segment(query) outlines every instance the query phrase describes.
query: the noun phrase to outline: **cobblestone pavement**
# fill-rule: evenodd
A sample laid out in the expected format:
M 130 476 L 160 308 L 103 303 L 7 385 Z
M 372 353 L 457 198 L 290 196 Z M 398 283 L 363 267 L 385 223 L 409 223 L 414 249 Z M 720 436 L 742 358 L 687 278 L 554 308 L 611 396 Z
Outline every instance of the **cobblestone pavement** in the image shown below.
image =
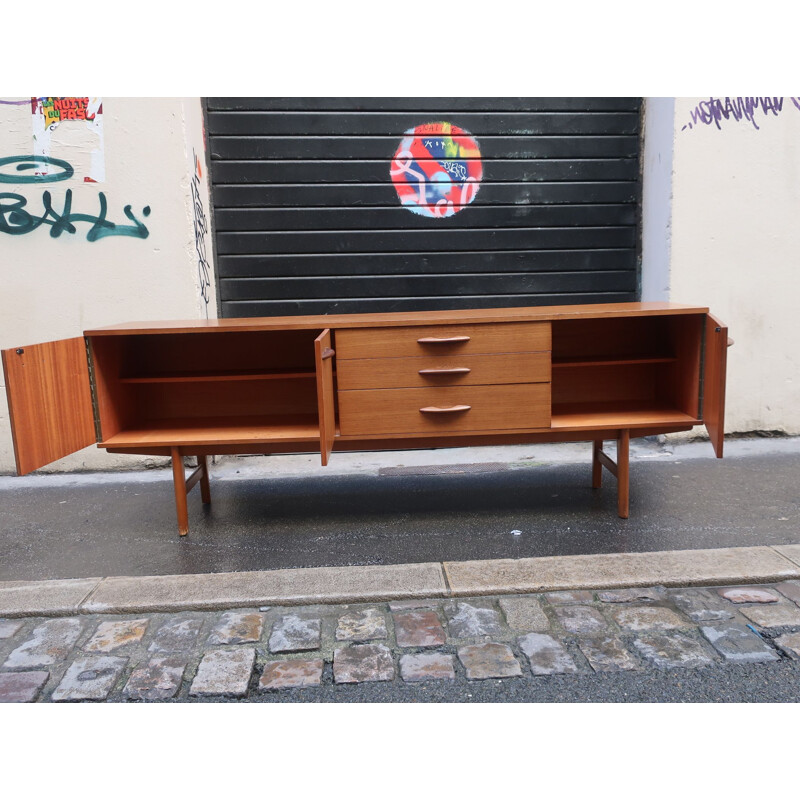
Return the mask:
M 800 660 L 800 580 L 764 586 L 669 589 L 658 587 L 456 599 L 437 599 L 364 604 L 258 608 L 221 611 L 8 619 L 0 620 L 0 702 L 255 700 L 271 693 L 276 700 L 308 699 L 307 693 L 335 690 L 337 700 L 347 700 L 352 686 L 388 682 L 396 688 L 445 683 L 472 685 L 479 681 L 516 679 L 531 683 L 552 675 L 580 678 L 623 671 L 711 670 L 722 665 L 753 665 Z

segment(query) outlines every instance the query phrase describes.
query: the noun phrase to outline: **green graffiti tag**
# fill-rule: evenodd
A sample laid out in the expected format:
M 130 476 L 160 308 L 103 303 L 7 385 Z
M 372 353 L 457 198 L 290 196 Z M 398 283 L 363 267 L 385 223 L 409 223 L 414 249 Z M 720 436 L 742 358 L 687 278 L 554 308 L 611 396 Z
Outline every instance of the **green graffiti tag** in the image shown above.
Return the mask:
M 30 155 L 32 156 L 15 156 L 0 158 L 0 183 L 12 183 L 19 184 L 53 182 L 63 181 L 72 177 L 74 173 L 73 166 L 66 161 L 46 156 Z M 62 172 L 44 175 L 30 174 L 18 174 L 22 172 L 39 169 L 46 164 L 61 168 Z M 2 168 L 15 165 L 16 173 L 4 172 Z
M 110 236 L 123 236 L 144 239 L 149 236 L 149 230 L 133 213 L 131 205 L 124 206 L 123 212 L 132 224 L 120 224 L 110 221 L 107 217 L 108 202 L 103 191 L 98 192 L 99 213 L 95 215 L 72 212 L 72 189 L 66 189 L 62 210 L 58 211 L 54 208 L 51 193 L 45 190 L 42 194 L 43 213 L 38 216 L 27 211 L 28 198 L 16 193 L 0 192 L 0 232 L 12 235 L 24 235 L 32 232 L 43 225 L 49 226 L 51 238 L 59 238 L 62 233 L 75 234 L 77 230 L 75 223 L 81 222 L 91 224 L 85 238 L 91 242 Z M 73 167 L 66 161 L 44 156 L 13 156 L 0 159 L 0 183 L 45 183 L 66 180 L 74 174 Z M 18 174 L 41 168 L 44 164 L 57 166 L 62 171 L 46 175 Z M 141 214 L 146 218 L 152 211 L 149 205 L 142 209 Z M 2 169 L 16 164 L 16 172 L 7 172 Z
M 134 216 L 131 205 L 126 205 L 123 210 L 125 216 L 134 224 L 128 225 L 115 223 L 107 219 L 107 201 L 104 192 L 98 192 L 100 208 L 98 216 L 72 212 L 72 190 L 68 189 L 65 195 L 63 208 L 60 213 L 53 208 L 50 192 L 44 190 L 42 200 L 44 213 L 40 216 L 35 216 L 26 211 L 27 200 L 24 196 L 13 193 L 0 193 L 0 232 L 12 235 L 22 235 L 30 233 L 43 225 L 50 225 L 50 237 L 57 238 L 64 232 L 73 234 L 77 232 L 74 222 L 90 222 L 92 226 L 85 236 L 90 243 L 109 236 L 123 236 L 145 239 L 150 235 L 146 226 Z M 145 206 L 142 210 L 142 215 L 148 217 L 151 211 L 150 206 Z

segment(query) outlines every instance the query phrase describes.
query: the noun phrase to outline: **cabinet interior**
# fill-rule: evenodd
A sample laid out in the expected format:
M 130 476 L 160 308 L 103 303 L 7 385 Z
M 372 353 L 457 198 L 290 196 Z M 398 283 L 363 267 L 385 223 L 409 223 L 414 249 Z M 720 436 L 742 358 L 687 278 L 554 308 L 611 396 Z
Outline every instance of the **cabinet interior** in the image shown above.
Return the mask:
M 97 401 L 103 441 L 123 446 L 127 439 L 140 441 L 145 434 L 154 441 L 180 441 L 187 436 L 226 440 L 242 438 L 266 439 L 275 438 L 319 439 L 319 429 L 314 341 L 320 330 L 277 331 L 173 333 L 92 337 L 91 342 Z
M 656 419 L 697 419 L 699 411 L 699 385 L 702 333 L 702 317 L 697 315 L 573 320 L 556 320 L 552 322 L 552 397 L 554 426 L 600 422 L 606 424 L 631 413 L 650 414 Z

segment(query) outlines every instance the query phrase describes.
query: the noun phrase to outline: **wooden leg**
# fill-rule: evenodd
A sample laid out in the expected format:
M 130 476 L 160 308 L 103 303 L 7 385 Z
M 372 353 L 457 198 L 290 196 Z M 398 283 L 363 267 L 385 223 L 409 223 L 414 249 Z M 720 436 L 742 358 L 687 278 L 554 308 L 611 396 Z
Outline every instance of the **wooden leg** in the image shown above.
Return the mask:
M 174 486 L 178 526 L 180 536 L 186 536 L 189 530 L 188 521 L 187 487 L 185 473 L 181 454 L 179 448 L 173 447 L 171 450 Z
M 202 471 L 201 473 L 200 482 L 202 502 L 205 504 L 211 504 L 210 485 L 207 458 L 206 456 L 198 456 L 198 465 Z
M 593 489 L 601 488 L 603 466 L 608 469 L 617 479 L 618 499 L 618 516 L 626 520 L 629 516 L 629 454 L 630 430 L 620 430 L 617 439 L 617 459 L 615 463 L 603 450 L 603 440 L 593 440 L 592 483 Z
M 602 486 L 602 471 L 603 465 L 600 459 L 600 454 L 603 450 L 603 440 L 594 440 L 593 445 L 592 474 L 592 489 L 600 489 Z
M 621 431 L 617 443 L 617 470 L 618 492 L 618 516 L 626 520 L 629 516 L 629 453 L 630 431 L 626 429 Z

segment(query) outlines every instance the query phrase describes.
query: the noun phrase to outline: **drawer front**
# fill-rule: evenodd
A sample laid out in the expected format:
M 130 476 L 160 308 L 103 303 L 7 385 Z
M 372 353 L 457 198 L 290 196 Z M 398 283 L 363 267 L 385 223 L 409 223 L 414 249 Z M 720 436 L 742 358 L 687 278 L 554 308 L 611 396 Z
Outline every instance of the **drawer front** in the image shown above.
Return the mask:
M 536 352 L 532 353 L 503 353 L 484 355 L 433 355 L 426 357 L 408 358 L 340 359 L 337 365 L 339 391 L 366 389 L 380 389 L 422 387 L 439 387 L 467 385 L 530 383 L 550 381 L 550 352 Z
M 464 325 L 419 326 L 400 328 L 338 329 L 335 334 L 337 359 L 418 357 L 434 355 L 452 355 L 549 351 L 551 347 L 550 323 L 491 323 Z
M 340 428 L 341 436 L 368 436 L 385 434 L 426 433 L 433 435 L 461 432 L 544 428 L 550 426 L 550 383 L 532 383 L 491 386 L 460 386 L 456 387 L 360 390 L 339 392 Z M 451 411 L 438 409 L 461 409 Z

